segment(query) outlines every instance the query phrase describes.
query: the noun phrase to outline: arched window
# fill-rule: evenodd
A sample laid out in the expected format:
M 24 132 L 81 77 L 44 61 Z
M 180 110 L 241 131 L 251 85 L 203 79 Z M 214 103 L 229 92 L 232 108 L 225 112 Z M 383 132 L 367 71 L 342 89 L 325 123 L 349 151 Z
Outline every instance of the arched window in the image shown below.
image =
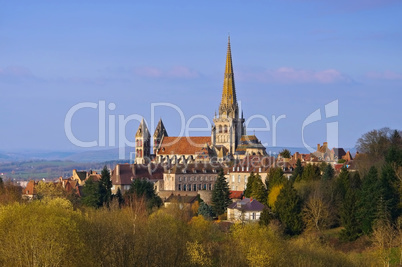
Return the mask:
M 228 131 L 228 129 L 226 125 L 224 127 L 224 133 L 227 133 Z
M 218 132 L 221 133 L 222 133 L 222 126 L 220 124 L 218 128 L 219 129 Z

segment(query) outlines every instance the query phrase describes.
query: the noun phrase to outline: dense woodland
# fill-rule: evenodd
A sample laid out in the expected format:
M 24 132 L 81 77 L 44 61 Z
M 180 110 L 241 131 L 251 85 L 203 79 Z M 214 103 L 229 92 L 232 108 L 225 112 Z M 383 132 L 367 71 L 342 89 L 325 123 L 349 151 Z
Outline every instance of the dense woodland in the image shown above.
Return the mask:
M 290 180 L 284 178 L 281 168 L 271 169 L 266 183 L 262 182 L 258 174 L 253 174 L 249 177 L 245 196 L 254 198 L 267 206 L 259 223 L 244 223 L 232 224 L 225 221 L 225 210 L 229 202 L 228 185 L 221 171 L 213 191 L 211 207 L 199 199 L 199 203 L 190 209 L 179 209 L 176 204 L 164 209 L 150 182 L 138 180 L 134 181 L 129 191 L 124 196 L 120 193 L 111 196 L 110 174 L 106 167 L 102 172 L 102 179 L 98 182 L 90 181 L 85 184 L 82 199 L 72 193 L 68 194 L 61 189 L 41 182 L 38 188 L 38 199 L 30 202 L 22 202 L 20 188 L 0 179 L 0 265 L 5 266 L 326 266 L 399 266 L 402 262 L 402 219 L 401 215 L 402 143 L 400 132 L 385 128 L 364 134 L 357 142 L 359 154 L 354 161 L 357 171 L 349 171 L 344 167 L 338 175 L 329 164 L 303 166 L 299 161 Z

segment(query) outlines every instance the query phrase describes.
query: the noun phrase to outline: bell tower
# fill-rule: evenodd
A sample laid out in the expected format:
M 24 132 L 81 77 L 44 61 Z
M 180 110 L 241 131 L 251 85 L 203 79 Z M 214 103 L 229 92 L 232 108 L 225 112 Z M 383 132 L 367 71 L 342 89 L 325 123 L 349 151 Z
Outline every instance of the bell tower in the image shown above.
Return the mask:
M 135 163 L 138 164 L 144 164 L 150 161 L 150 134 L 147 127 L 145 122 L 143 118 L 136 133 L 135 138 L 136 146 Z
M 222 96 L 219 108 L 219 116 L 213 120 L 215 125 L 213 128 L 214 133 L 212 133 L 215 139 L 215 146 L 224 146 L 229 154 L 233 155 L 236 149 L 242 135 L 244 135 L 244 119 L 239 117 L 239 111 L 236 94 L 234 76 L 232 60 L 230 40 L 230 35 L 228 38 L 228 43 L 226 59 Z

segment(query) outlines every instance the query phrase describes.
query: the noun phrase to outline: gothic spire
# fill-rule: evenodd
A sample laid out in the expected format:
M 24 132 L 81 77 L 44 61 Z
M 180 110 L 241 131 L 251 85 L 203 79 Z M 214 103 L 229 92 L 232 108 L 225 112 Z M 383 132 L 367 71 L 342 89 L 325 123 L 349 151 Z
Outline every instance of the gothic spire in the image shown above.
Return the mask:
M 238 118 L 238 111 L 236 95 L 234 77 L 232 62 L 231 50 L 230 41 L 230 36 L 228 36 L 228 44 L 225 69 L 224 80 L 223 86 L 222 97 L 219 109 L 219 116 L 225 116 L 233 118 Z

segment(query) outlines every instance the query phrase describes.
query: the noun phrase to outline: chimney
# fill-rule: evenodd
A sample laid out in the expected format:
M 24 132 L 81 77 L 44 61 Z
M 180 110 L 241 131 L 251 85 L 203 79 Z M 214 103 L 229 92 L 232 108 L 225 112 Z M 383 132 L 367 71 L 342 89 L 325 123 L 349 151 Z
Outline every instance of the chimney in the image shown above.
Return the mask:
M 253 200 L 252 196 L 251 198 L 250 196 L 250 202 L 254 201 Z
M 116 182 L 119 183 L 120 181 L 120 168 L 119 164 L 116 164 L 115 171 L 116 169 L 116 174 L 115 172 L 116 178 Z
M 320 144 L 317 144 L 317 151 L 321 150 L 320 149 Z
M 326 149 L 328 145 L 328 143 L 326 142 L 324 142 L 323 145 L 324 148 Z

